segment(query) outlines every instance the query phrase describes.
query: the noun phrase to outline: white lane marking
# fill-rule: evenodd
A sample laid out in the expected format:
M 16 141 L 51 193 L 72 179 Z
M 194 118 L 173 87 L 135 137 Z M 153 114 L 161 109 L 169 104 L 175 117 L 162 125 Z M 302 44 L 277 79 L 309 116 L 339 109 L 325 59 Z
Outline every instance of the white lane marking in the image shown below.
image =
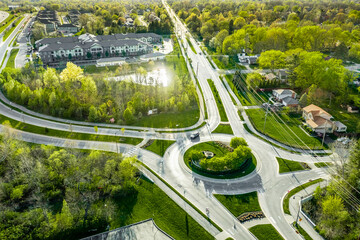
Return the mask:
M 270 217 L 270 221 L 274 224 L 276 224 L 276 221 L 272 218 L 274 217 Z

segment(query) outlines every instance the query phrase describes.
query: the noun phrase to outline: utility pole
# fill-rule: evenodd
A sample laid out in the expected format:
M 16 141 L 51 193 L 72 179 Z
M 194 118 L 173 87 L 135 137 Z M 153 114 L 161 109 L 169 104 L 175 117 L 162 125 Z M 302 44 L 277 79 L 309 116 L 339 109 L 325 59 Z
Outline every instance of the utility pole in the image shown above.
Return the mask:
M 303 197 L 301 195 L 300 199 L 301 198 L 299 203 L 299 207 L 296 220 L 296 226 L 298 226 L 299 212 L 300 214 L 301 202 Z M 295 199 L 295 196 L 294 197 Z
M 268 111 L 270 107 L 269 101 L 270 103 L 270 98 L 269 98 L 266 106 L 265 121 L 264 120 L 263 134 L 265 134 L 265 129 L 267 117 Z
M 117 154 L 119 154 L 118 150 L 118 146 L 117 135 L 118 132 L 115 132 L 115 136 L 116 150 Z
M 24 113 L 22 112 L 21 111 L 22 119 L 23 123 L 25 123 Z
M 323 137 L 322 142 L 322 146 L 323 146 L 326 133 L 326 128 L 324 128 Z

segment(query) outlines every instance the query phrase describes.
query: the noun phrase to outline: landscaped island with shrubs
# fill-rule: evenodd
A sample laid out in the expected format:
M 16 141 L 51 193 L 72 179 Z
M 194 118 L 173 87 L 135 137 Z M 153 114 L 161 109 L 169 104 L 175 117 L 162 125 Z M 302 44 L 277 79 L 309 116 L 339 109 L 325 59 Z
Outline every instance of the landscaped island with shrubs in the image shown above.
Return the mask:
M 233 175 L 233 177 L 239 177 L 237 173 L 249 173 L 255 169 L 256 163 L 249 147 L 243 138 L 233 137 L 230 143 L 230 146 L 220 142 L 205 142 L 194 146 L 187 151 L 184 156 L 185 162 L 192 170 L 200 174 L 219 176 Z

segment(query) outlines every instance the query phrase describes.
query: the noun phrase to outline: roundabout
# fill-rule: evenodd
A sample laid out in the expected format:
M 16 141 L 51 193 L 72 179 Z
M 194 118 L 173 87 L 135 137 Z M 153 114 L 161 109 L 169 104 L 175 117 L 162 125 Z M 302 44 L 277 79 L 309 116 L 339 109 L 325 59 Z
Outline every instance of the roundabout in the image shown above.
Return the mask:
M 192 146 L 186 150 L 182 158 L 182 160 L 187 168 L 194 173 L 210 178 L 221 179 L 234 179 L 243 177 L 255 171 L 257 163 L 255 156 L 251 153 L 251 149 L 247 147 L 247 143 L 243 141 L 242 145 L 233 144 L 233 139 L 230 143 L 228 142 L 212 141 L 202 142 Z M 232 138 L 236 140 L 240 138 Z

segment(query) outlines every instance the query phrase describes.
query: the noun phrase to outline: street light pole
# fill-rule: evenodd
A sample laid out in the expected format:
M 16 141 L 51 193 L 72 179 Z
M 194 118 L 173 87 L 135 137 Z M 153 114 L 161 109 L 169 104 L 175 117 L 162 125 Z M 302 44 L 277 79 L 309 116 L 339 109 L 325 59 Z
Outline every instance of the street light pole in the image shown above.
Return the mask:
M 301 202 L 303 198 L 304 197 L 300 196 L 300 199 L 298 211 L 296 221 L 296 225 L 298 228 L 298 222 L 300 211 L 301 206 Z M 295 199 L 296 196 L 292 197 Z
M 118 132 L 115 132 L 115 136 L 116 150 L 117 154 L 119 154 L 118 149 L 117 135 Z

